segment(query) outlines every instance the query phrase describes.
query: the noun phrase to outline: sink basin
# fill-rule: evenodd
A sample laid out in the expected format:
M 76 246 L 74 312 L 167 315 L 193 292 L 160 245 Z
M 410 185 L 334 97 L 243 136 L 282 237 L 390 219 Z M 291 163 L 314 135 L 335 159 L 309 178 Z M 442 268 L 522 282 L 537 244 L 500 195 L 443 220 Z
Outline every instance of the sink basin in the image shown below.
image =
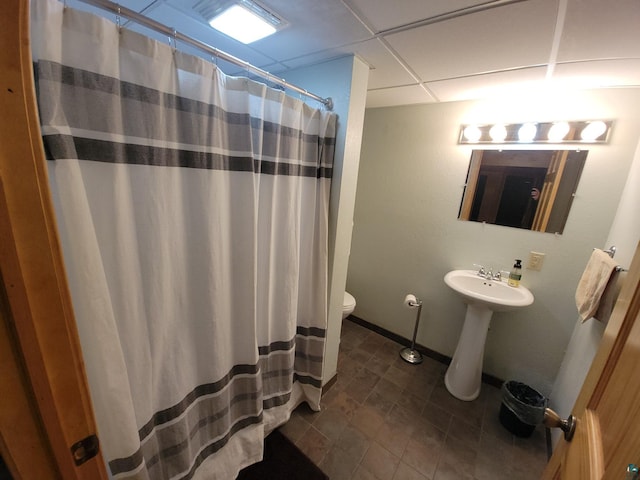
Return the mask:
M 460 295 L 461 295 L 466 303 L 471 303 L 485 305 L 493 311 L 506 311 L 521 307 L 524 307 L 532 304 L 534 300 L 533 294 L 526 288 L 522 286 L 518 287 L 511 287 L 505 282 L 493 280 L 488 280 L 477 275 L 477 272 L 470 270 L 454 270 L 446 274 L 444 278 L 445 283 Z
M 467 307 L 464 323 L 454 355 L 445 375 L 445 385 L 449 392 L 458 399 L 466 401 L 471 401 L 477 398 L 480 392 L 484 350 L 487 334 L 494 311 L 507 311 L 528 306 L 532 304 L 534 300 L 533 294 L 525 287 L 511 287 L 505 282 L 490 280 L 480 277 L 472 270 L 454 270 L 445 275 L 444 280 L 446 284 L 461 296 Z

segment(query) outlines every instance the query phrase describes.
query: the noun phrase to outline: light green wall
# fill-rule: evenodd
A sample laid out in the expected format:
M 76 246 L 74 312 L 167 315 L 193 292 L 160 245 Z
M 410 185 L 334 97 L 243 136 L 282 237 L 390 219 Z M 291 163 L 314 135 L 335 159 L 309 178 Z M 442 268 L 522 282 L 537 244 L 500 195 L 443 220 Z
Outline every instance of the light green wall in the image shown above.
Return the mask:
M 370 109 L 366 113 L 355 209 L 354 228 L 346 289 L 356 297 L 355 315 L 407 338 L 412 334 L 416 312 L 404 308 L 402 302 L 406 293 L 414 293 L 425 302 L 417 342 L 439 352 L 452 357 L 463 322 L 465 305 L 442 281 L 448 270 L 473 268 L 473 263 L 508 270 L 516 257 L 525 260 L 531 250 L 547 253 L 541 273 L 524 269 L 522 283 L 536 295 L 534 305 L 520 311 L 494 314 L 486 345 L 484 371 L 501 378 L 521 380 L 549 394 L 577 317 L 574 299 L 575 288 L 593 247 L 603 247 L 612 224 L 640 134 L 640 89 L 621 89 L 565 94 L 553 98 L 546 96 L 496 101 L 458 102 L 401 107 Z M 615 119 L 613 134 L 608 145 L 591 146 L 574 203 L 563 234 L 557 235 L 456 220 L 472 148 L 456 144 L 460 124 L 469 122 L 583 120 L 593 118 Z

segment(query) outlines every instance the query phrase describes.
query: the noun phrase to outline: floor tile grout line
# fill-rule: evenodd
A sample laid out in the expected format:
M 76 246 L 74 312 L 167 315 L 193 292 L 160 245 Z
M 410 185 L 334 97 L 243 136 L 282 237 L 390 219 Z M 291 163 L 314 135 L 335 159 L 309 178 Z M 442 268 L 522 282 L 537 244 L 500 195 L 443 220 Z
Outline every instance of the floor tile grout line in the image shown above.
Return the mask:
M 490 403 L 498 399 L 496 394 L 488 395 L 482 398 L 478 408 L 475 412 L 473 408 L 469 407 L 475 420 L 469 422 L 465 415 L 466 406 L 454 402 L 450 408 L 443 408 L 448 405 L 437 404 L 437 400 L 442 402 L 444 394 L 440 385 L 444 373 L 442 369 L 429 369 L 417 367 L 410 375 L 411 377 L 404 387 L 398 385 L 397 388 L 402 389 L 402 394 L 389 401 L 388 408 L 382 414 L 383 422 L 391 423 L 394 419 L 391 415 L 394 409 L 404 410 L 421 422 L 425 422 L 442 431 L 441 427 L 434 424 L 424 414 L 430 404 L 436 406 L 448 415 L 447 425 L 443 435 L 441 448 L 434 471 L 437 474 L 439 468 L 444 468 L 445 462 L 442 456 L 446 454 L 444 447 L 449 448 L 456 443 L 461 441 L 454 430 L 454 422 L 458 422 L 457 431 L 461 428 L 460 423 L 472 426 L 478 421 L 478 437 L 475 441 L 475 465 L 473 474 L 476 480 L 485 480 L 485 477 L 478 476 L 478 459 L 480 455 L 483 438 L 490 436 L 499 440 L 496 429 L 501 427 L 494 424 L 498 419 L 493 419 L 493 427 L 489 429 L 490 421 Z M 351 329 L 346 328 L 342 331 L 347 335 L 351 335 L 351 340 L 345 342 L 341 349 L 342 358 L 346 358 L 351 351 L 356 350 L 362 345 L 378 345 L 373 353 L 369 358 L 376 356 L 384 371 L 377 375 L 376 385 L 370 389 L 361 401 L 357 399 L 354 400 L 359 409 L 366 406 L 372 408 L 377 405 L 367 405 L 367 400 L 371 399 L 369 403 L 373 403 L 372 393 L 377 385 L 380 385 L 378 395 L 384 394 L 383 386 L 390 388 L 392 383 L 385 376 L 392 366 L 401 369 L 401 363 L 391 355 L 391 351 L 396 347 L 393 342 L 376 341 L 374 335 L 378 335 L 374 332 L 355 335 Z M 392 477 L 396 475 L 400 465 L 404 464 L 413 469 L 415 468 L 404 461 L 407 450 L 407 444 L 403 446 L 399 456 L 389 450 L 378 442 L 376 438 L 379 433 L 375 433 L 372 437 L 367 437 L 367 446 L 361 457 L 356 463 L 353 472 L 357 472 L 358 468 L 365 468 L 363 461 L 374 442 L 398 459 Z M 418 413 L 409 410 L 410 403 L 402 404 L 401 399 L 406 395 L 419 395 L 409 391 L 409 386 L 418 378 L 426 374 L 434 379 L 431 383 L 425 382 L 421 386 L 413 385 L 417 388 L 411 388 L 416 392 L 422 387 L 425 393 L 418 409 Z M 365 376 L 370 370 L 362 363 L 354 360 L 351 366 L 351 373 L 360 371 Z M 514 437 L 510 436 L 507 444 L 514 460 L 516 451 Z M 354 428 L 364 435 L 367 435 L 353 423 L 356 410 L 348 419 L 347 426 Z M 354 379 L 352 378 L 346 382 L 334 384 L 342 393 Z M 340 437 L 339 435 L 323 455 L 323 462 L 332 447 L 337 446 Z M 337 401 L 336 393 L 328 399 L 332 402 Z M 437 386 L 440 398 L 434 396 Z M 386 384 L 380 384 L 380 379 L 385 379 Z M 361 361 L 367 355 L 361 355 Z M 505 435 L 501 435 L 504 441 Z M 369 472 L 375 475 L 377 472 Z M 377 432 L 381 431 L 379 426 Z M 344 434 L 344 429 L 340 434 Z

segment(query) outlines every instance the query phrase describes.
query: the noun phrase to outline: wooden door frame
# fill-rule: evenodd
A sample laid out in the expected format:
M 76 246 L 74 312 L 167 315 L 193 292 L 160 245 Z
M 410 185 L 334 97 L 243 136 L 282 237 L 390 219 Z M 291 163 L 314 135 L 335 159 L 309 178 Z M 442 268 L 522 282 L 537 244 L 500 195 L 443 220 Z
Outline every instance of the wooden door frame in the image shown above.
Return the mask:
M 107 479 L 106 470 L 101 454 L 77 466 L 71 451 L 71 445 L 96 433 L 96 428 L 62 256 L 50 194 L 36 104 L 30 41 L 29 0 L 5 0 L 0 21 L 0 153 L 0 272 L 1 277 L 0 346 L 7 349 L 0 358 L 4 392 L 0 397 L 0 451 L 14 478 Z
M 546 232 L 548 223 L 552 213 L 563 173 L 568 159 L 569 150 L 561 150 L 556 152 L 548 168 L 546 177 L 540 193 L 539 204 L 532 227 L 536 231 Z
M 462 220 L 468 220 L 471 214 L 473 202 L 478 182 L 479 172 L 482 161 L 484 150 L 479 150 L 477 151 L 473 151 L 471 157 L 465 187 L 463 194 L 463 198 L 460 210 L 459 219 Z

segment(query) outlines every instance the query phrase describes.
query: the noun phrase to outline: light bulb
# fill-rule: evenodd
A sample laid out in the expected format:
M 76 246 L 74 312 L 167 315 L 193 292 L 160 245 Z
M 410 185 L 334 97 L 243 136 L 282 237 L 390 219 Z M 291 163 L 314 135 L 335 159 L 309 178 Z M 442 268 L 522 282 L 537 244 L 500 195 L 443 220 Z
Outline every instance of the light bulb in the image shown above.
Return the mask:
M 534 123 L 524 123 L 518 131 L 518 137 L 520 142 L 531 142 L 535 138 L 537 131 L 537 125 Z
M 489 132 L 489 134 L 493 142 L 503 142 L 506 137 L 507 131 L 505 126 L 501 124 L 497 124 L 492 126 Z
M 464 129 L 463 134 L 464 138 L 466 138 L 468 142 L 473 143 L 475 143 L 479 141 L 481 137 L 482 133 L 480 129 L 477 126 L 473 125 L 469 125 Z
M 582 130 L 581 135 L 581 139 L 585 141 L 594 141 L 603 134 L 604 134 L 607 128 L 606 124 L 602 121 L 594 121 L 588 123 L 586 127 Z
M 552 142 L 561 142 L 568 133 L 570 129 L 569 123 L 565 122 L 555 122 L 549 130 L 548 135 L 548 140 Z

